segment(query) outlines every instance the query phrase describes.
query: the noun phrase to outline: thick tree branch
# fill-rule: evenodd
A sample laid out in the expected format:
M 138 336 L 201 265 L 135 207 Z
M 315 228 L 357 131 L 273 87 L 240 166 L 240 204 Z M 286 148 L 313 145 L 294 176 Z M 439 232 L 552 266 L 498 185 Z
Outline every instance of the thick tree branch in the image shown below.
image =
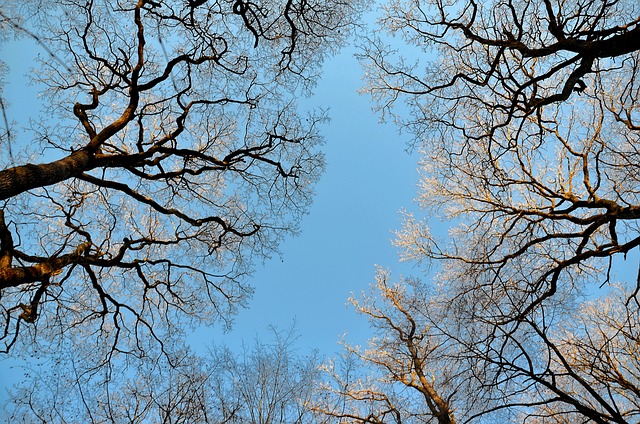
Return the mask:
M 4 200 L 18 195 L 32 189 L 49 186 L 55 184 L 68 180 L 90 169 L 93 157 L 92 153 L 86 149 L 82 149 L 72 153 L 64 158 L 48 163 L 35 165 L 29 164 L 18 166 L 0 171 L 0 200 Z
M 46 281 L 51 277 L 60 273 L 65 266 L 78 262 L 83 255 L 90 249 L 90 243 L 83 243 L 76 248 L 74 252 L 60 256 L 51 258 L 40 263 L 31 266 L 2 268 L 0 270 L 0 290 L 10 287 L 17 287 L 21 285 Z

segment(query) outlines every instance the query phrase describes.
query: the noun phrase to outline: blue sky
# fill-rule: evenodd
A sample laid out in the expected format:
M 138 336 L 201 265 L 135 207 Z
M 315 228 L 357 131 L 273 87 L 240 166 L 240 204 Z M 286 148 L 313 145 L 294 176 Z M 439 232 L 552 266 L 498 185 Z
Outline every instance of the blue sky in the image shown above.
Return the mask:
M 347 302 L 349 296 L 367 289 L 374 276 L 376 265 L 392 268 L 395 273 L 412 271 L 409 264 L 398 264 L 398 256 L 391 243 L 394 230 L 399 228 L 401 208 L 411 208 L 418 179 L 416 154 L 407 153 L 407 139 L 399 135 L 394 125 L 381 123 L 371 108 L 370 96 L 356 93 L 363 83 L 361 66 L 353 56 L 355 48 L 348 48 L 325 64 L 323 75 L 312 98 L 301 102 L 304 107 L 329 107 L 330 122 L 322 128 L 326 141 L 325 149 L 327 168 L 317 187 L 313 205 L 302 223 L 300 236 L 286 239 L 282 247 L 282 258 L 276 257 L 260 266 L 252 279 L 256 292 L 247 310 L 241 311 L 231 332 L 212 331 L 216 343 L 226 343 L 233 347 L 265 331 L 269 324 L 285 330 L 295 321 L 299 335 L 298 348 L 318 348 L 322 354 L 331 355 L 341 348 L 336 344 L 346 331 L 349 341 L 362 342 L 368 333 L 367 321 L 357 316 Z M 198 331 L 198 338 L 208 338 L 208 331 Z
M 262 333 L 267 340 L 269 324 L 285 331 L 295 321 L 299 336 L 297 348 L 301 350 L 318 349 L 322 355 L 331 356 L 340 350 L 338 342 L 343 334 L 349 332 L 347 339 L 354 342 L 363 342 L 369 333 L 366 320 L 357 316 L 347 302 L 349 295 L 365 290 L 373 279 L 376 264 L 392 268 L 396 274 L 402 269 L 409 271 L 409 266 L 398 266 L 398 254 L 391 245 L 392 231 L 400 226 L 399 209 L 411 207 L 418 178 L 416 167 L 417 156 L 406 153 L 406 142 L 391 124 L 382 124 L 371 109 L 370 97 L 356 93 L 361 85 L 362 70 L 354 56 L 355 48 L 347 48 L 324 64 L 323 76 L 310 99 L 301 99 L 301 108 L 326 107 L 332 120 L 321 128 L 326 139 L 325 149 L 327 168 L 317 187 L 313 205 L 302 223 L 300 236 L 287 238 L 281 247 L 282 255 L 256 265 L 257 270 L 250 282 L 257 290 L 248 308 L 240 312 L 231 331 L 223 332 L 221 328 L 200 329 L 192 338 L 198 344 L 226 344 L 235 350 Z M 34 89 L 25 87 L 26 75 L 34 53 L 19 43 L 8 43 L 0 47 L 2 58 L 11 64 L 10 74 L 5 75 L 4 97 L 12 101 L 9 107 L 10 119 L 22 120 L 32 110 L 36 93 Z M 10 358 L 0 361 L 0 402 L 6 397 L 6 389 L 20 378 L 20 369 Z

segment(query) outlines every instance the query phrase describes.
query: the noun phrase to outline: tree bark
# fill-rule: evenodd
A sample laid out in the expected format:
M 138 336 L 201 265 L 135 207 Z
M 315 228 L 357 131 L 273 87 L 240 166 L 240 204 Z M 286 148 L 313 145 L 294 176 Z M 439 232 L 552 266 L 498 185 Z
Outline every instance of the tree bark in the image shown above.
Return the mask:
M 76 176 L 90 168 L 93 155 L 84 149 L 72 153 L 64 158 L 49 163 L 39 164 L 29 164 L 17 166 L 0 171 L 0 200 L 5 200 L 32 189 L 52 185 Z
M 32 266 L 0 268 L 0 290 L 10 287 L 15 287 L 26 284 L 42 281 L 46 281 L 47 279 L 60 273 L 63 268 L 78 261 L 83 254 L 90 248 L 90 243 L 86 242 L 79 245 L 74 252 L 57 257 L 51 258 L 45 261 Z

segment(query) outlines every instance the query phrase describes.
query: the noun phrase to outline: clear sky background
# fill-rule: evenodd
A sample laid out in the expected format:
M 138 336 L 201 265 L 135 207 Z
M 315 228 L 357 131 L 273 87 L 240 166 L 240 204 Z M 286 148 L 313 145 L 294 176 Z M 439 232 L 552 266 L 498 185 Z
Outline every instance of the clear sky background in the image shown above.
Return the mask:
M 256 265 L 256 272 L 249 283 L 257 290 L 247 309 L 241 310 L 231 331 L 224 333 L 220 327 L 201 329 L 194 334 L 192 341 L 199 345 L 227 345 L 233 349 L 239 349 L 243 342 L 250 344 L 258 334 L 265 341 L 269 340 L 268 325 L 285 331 L 295 322 L 299 337 L 296 346 L 301 352 L 317 348 L 321 354 L 330 357 L 341 349 L 338 342 L 344 333 L 348 333 L 347 340 L 362 343 L 370 333 L 365 318 L 357 316 L 346 300 L 350 295 L 367 289 L 374 278 L 375 265 L 392 268 L 395 275 L 411 267 L 398 265 L 398 256 L 391 244 L 394 230 L 400 227 L 400 209 L 412 207 L 418 176 L 416 169 L 417 156 L 407 153 L 406 138 L 401 138 L 392 124 L 382 124 L 371 109 L 370 96 L 356 93 L 362 84 L 362 69 L 354 56 L 355 48 L 348 47 L 324 64 L 323 75 L 312 98 L 299 100 L 302 108 L 327 107 L 332 120 L 321 128 L 325 137 L 326 171 L 317 186 L 313 205 L 302 222 L 300 236 L 286 239 L 281 246 L 282 255 Z M 0 55 L 11 67 L 4 79 L 3 97 L 11 102 L 7 109 L 9 119 L 22 120 L 32 111 L 37 91 L 32 87 L 25 87 L 27 74 L 35 52 L 23 42 L 0 44 Z M 21 378 L 21 367 L 12 358 L 0 360 L 0 403 L 6 398 L 6 389 Z

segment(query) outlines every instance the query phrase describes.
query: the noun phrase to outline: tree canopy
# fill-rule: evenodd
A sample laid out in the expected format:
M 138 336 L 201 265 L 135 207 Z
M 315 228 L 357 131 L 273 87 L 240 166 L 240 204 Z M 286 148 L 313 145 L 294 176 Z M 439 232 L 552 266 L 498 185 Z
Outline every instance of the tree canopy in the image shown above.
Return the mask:
M 121 353 L 143 355 L 148 339 L 166 351 L 172 333 L 178 334 L 193 324 L 228 320 L 252 291 L 245 280 L 254 262 L 275 252 L 282 235 L 296 231 L 298 221 L 308 205 L 314 182 L 324 167 L 317 125 L 324 120 L 324 115 L 298 113 L 295 98 L 309 92 L 324 58 L 335 51 L 348 35 L 362 6 L 359 2 L 323 1 L 79 1 L 5 2 L 0 13 L 1 34 L 35 44 L 39 54 L 30 77 L 42 96 L 42 110 L 32 109 L 29 123 L 12 120 L 11 99 L 2 98 L 4 122 L 0 178 L 0 300 L 3 350 L 72 337 L 92 344 L 104 362 Z
M 365 85 L 383 119 L 390 118 L 414 137 L 412 147 L 420 152 L 419 214 L 407 213 L 395 241 L 403 259 L 419 264 L 420 277 L 394 276 L 380 267 L 372 292 L 353 297 L 352 303 L 376 333 L 366 346 L 347 346 L 343 356 L 324 365 L 324 379 L 319 383 L 315 361 L 297 361 L 286 339 L 274 351 L 262 345 L 243 363 L 224 352 L 211 362 L 216 371 L 170 344 L 187 324 L 227 317 L 251 290 L 242 281 L 251 261 L 273 252 L 282 233 L 291 230 L 309 200 L 310 188 L 322 167 L 316 127 L 323 117 L 299 117 L 292 97 L 313 83 L 315 69 L 333 43 L 343 41 L 360 5 L 352 3 L 198 2 L 140 2 L 115 6 L 63 3 L 68 10 L 34 2 L 2 10 L 2 31 L 21 33 L 46 47 L 47 57 L 35 79 L 46 86 L 49 109 L 57 114 L 19 132 L 8 120 L 2 141 L 14 147 L 21 136 L 36 140 L 35 149 L 20 148 L 20 158 L 4 151 L 6 166 L 0 173 L 0 193 L 6 193 L 0 219 L 0 282 L 7 348 L 29 341 L 88 338 L 99 362 L 83 361 L 73 383 L 105 394 L 116 362 L 130 364 L 123 353 L 141 357 L 130 372 L 150 364 L 146 357 L 159 356 L 168 365 L 149 380 L 127 386 L 131 397 L 115 404 L 119 413 L 145 405 L 165 417 L 262 422 L 255 414 L 275 408 L 300 421 L 375 423 L 631 423 L 640 418 L 640 270 L 635 262 L 640 242 L 639 98 L 640 6 L 635 0 L 486 0 L 389 0 L 360 54 L 366 73 Z M 22 411 L 48 411 L 27 386 Z M 260 362 L 265 358 L 293 376 L 289 382 Z M 60 156 L 31 164 L 30 154 L 54 151 Z M 177 383 L 164 391 L 163 372 Z M 212 401 L 224 415 L 208 416 Z M 282 402 L 261 402 L 282 393 Z M 187 409 L 162 415 L 168 406 Z M 240 378 L 247 387 L 229 385 Z M 272 383 L 282 390 L 261 390 Z
M 156 361 L 142 360 L 129 362 L 126 368 L 114 369 L 108 378 L 96 379 L 72 371 L 86 368 L 92 357 L 78 345 L 76 350 L 59 356 L 53 368 L 59 371 L 28 376 L 31 384 L 21 386 L 14 391 L 12 408 L 5 418 L 14 423 L 52 422 L 193 423 L 249 423 L 264 424 L 315 423 L 312 414 L 307 405 L 319 382 L 319 357 L 315 351 L 303 356 L 296 348 L 296 336 L 292 327 L 287 333 L 272 329 L 269 339 L 256 338 L 250 346 L 235 351 L 220 343 L 211 344 L 207 352 L 196 354 L 185 349 L 174 354 L 170 365 L 162 356 Z
M 421 279 L 402 277 L 394 284 L 388 271 L 380 270 L 373 294 L 353 300 L 360 312 L 369 318 L 377 334 L 366 348 L 349 347 L 350 358 L 374 370 L 361 378 L 348 380 L 340 369 L 334 372 L 328 392 L 345 403 L 320 403 L 318 408 L 333 416 L 357 422 L 588 422 L 611 423 L 635 422 L 640 414 L 639 301 L 640 276 L 634 263 L 632 273 L 614 273 L 627 268 L 640 243 L 638 162 L 640 6 L 632 1 L 426 1 L 388 1 L 379 25 L 396 36 L 390 43 L 373 35 L 361 57 L 367 69 L 367 91 L 372 95 L 384 117 L 390 117 L 414 136 L 414 147 L 421 152 L 419 202 L 426 218 L 408 213 L 395 241 L 404 259 L 421 263 L 426 275 Z M 448 231 L 440 231 L 441 221 L 449 225 Z M 399 48 L 399 38 L 408 46 Z

